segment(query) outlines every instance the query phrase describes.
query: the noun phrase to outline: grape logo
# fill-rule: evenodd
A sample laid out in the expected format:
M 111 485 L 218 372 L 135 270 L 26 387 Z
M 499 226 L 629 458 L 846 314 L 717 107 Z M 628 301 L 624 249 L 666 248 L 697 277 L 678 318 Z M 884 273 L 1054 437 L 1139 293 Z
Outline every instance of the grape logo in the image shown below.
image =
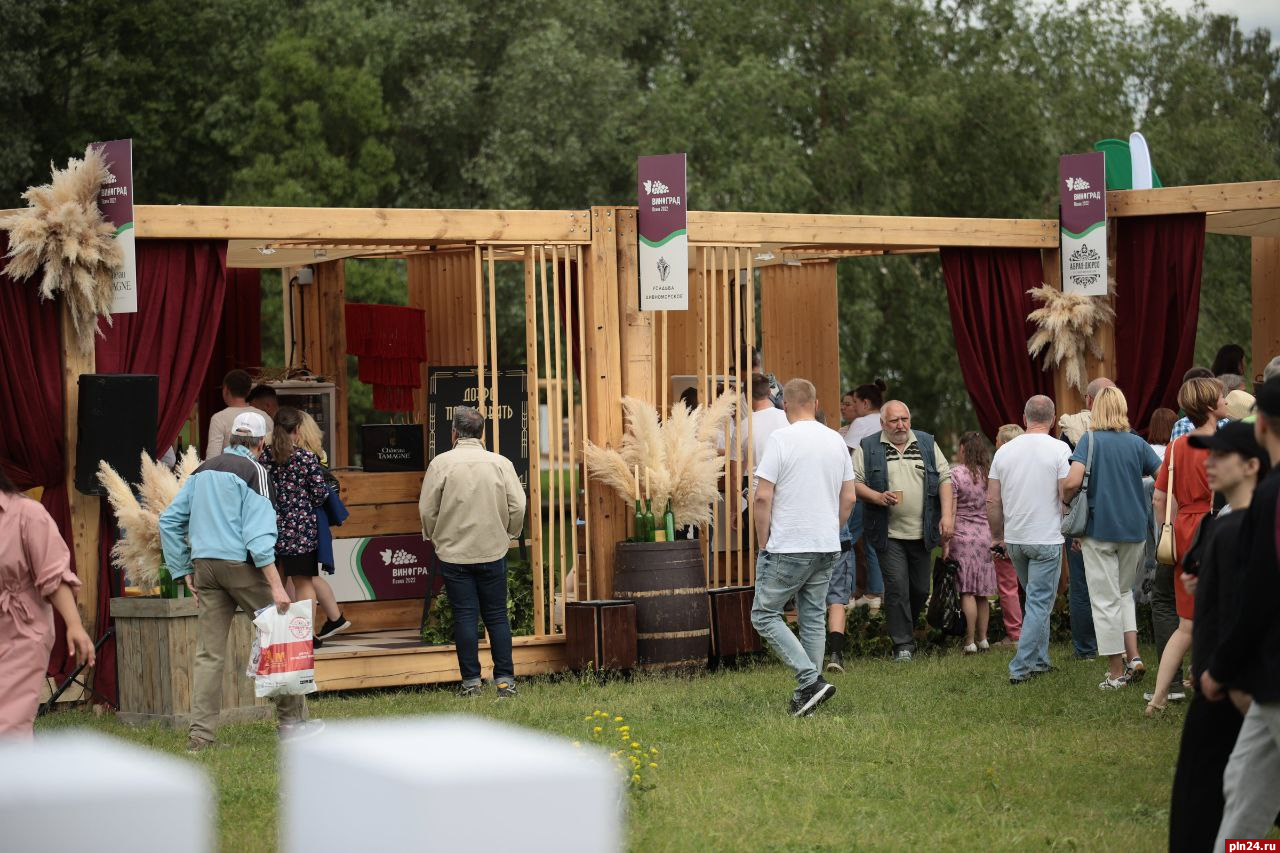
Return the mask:
M 418 558 L 414 555 L 402 549 L 386 549 L 378 551 L 384 566 L 398 565 L 408 565 L 418 563 Z
M 650 195 L 660 195 L 668 193 L 670 190 L 666 184 L 659 180 L 645 180 L 643 184 L 646 193 Z
M 1088 190 L 1092 188 L 1090 183 L 1083 178 L 1073 177 L 1069 177 L 1065 179 L 1066 189 L 1073 192 L 1078 191 Z

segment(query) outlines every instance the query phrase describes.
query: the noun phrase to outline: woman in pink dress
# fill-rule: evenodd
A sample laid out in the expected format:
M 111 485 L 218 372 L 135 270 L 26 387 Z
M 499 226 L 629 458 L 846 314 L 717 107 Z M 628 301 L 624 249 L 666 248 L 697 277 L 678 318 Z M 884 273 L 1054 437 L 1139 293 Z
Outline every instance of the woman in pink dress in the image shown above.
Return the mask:
M 70 553 L 48 512 L 37 502 L 22 495 L 0 469 L 0 737 L 31 738 L 42 684 L 54 643 L 53 609 L 57 610 L 66 623 L 68 647 L 79 664 L 94 662 L 93 645 L 80 622 L 73 591 L 80 583 L 70 568 Z
M 944 555 L 959 563 L 959 588 L 966 625 L 964 652 L 970 654 L 989 649 L 987 632 L 990 609 L 989 597 L 996 593 L 996 573 L 991 551 L 992 540 L 986 514 L 987 494 L 987 479 L 991 458 L 991 450 L 985 438 L 976 432 L 966 432 L 960 439 L 958 463 L 951 471 L 951 480 L 955 495 L 954 535 L 944 550 Z

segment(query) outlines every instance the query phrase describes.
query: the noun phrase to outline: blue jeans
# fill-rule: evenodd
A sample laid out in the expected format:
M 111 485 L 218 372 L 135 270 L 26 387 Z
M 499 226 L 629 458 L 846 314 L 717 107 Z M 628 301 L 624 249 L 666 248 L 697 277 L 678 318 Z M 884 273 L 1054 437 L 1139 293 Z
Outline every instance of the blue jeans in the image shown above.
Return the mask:
M 481 616 L 488 630 L 494 667 L 493 674 L 495 682 L 504 680 L 514 682 L 514 670 L 512 654 L 512 637 L 507 610 L 507 570 L 505 557 L 492 562 L 476 564 L 454 564 L 441 561 L 442 573 L 454 619 L 454 638 L 461 677 L 466 687 L 481 683 L 481 668 L 479 657 L 478 624 Z
M 1083 553 L 1068 547 L 1068 596 L 1070 623 L 1074 653 L 1078 657 L 1085 658 L 1097 656 L 1097 645 L 1088 585 L 1085 573 Z
M 884 582 L 876 550 L 868 543 L 864 543 L 864 557 L 867 563 L 865 587 L 863 591 L 863 595 L 884 596 Z M 864 506 L 862 502 L 858 501 L 851 512 L 848 524 L 848 529 L 852 537 L 852 541 L 855 545 L 862 538 L 864 530 Z M 853 557 L 854 563 L 853 569 L 856 587 L 856 557 Z
M 805 688 L 818 680 L 826 643 L 826 595 L 834 566 L 841 552 L 820 552 L 773 554 L 761 549 L 756 562 L 756 586 L 751 615 L 752 625 L 779 658 L 795 672 L 798 688 Z M 784 607 L 793 596 L 796 602 L 799 639 L 792 633 L 783 616 Z
M 1007 551 L 1026 593 L 1024 616 L 1017 651 L 1009 666 L 1010 678 L 1024 678 L 1038 671 L 1046 671 L 1050 665 L 1048 653 L 1050 630 L 1050 618 L 1061 572 L 1062 545 L 1021 545 L 1008 543 Z

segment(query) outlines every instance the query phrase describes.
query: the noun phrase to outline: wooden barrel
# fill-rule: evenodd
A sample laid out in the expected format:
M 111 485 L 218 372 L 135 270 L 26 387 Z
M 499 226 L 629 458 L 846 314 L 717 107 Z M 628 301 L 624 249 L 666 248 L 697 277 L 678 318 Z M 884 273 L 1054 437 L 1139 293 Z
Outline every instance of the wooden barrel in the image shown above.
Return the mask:
M 614 598 L 632 600 L 636 604 L 637 656 L 641 665 L 661 668 L 692 664 L 705 665 L 709 656 L 710 622 L 705 570 L 699 543 L 695 540 L 679 540 L 674 542 L 652 543 L 620 543 L 616 546 L 614 572 Z

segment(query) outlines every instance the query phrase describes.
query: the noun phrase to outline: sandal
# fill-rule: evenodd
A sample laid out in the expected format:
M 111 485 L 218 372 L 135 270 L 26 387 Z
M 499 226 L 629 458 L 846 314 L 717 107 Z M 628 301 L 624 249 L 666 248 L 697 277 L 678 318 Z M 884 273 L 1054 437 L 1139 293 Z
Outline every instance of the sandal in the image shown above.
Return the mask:
M 1164 713 L 1167 709 L 1167 702 L 1164 704 L 1156 704 L 1153 700 L 1146 705 L 1143 713 L 1145 717 L 1150 718 L 1154 717 L 1158 713 Z

